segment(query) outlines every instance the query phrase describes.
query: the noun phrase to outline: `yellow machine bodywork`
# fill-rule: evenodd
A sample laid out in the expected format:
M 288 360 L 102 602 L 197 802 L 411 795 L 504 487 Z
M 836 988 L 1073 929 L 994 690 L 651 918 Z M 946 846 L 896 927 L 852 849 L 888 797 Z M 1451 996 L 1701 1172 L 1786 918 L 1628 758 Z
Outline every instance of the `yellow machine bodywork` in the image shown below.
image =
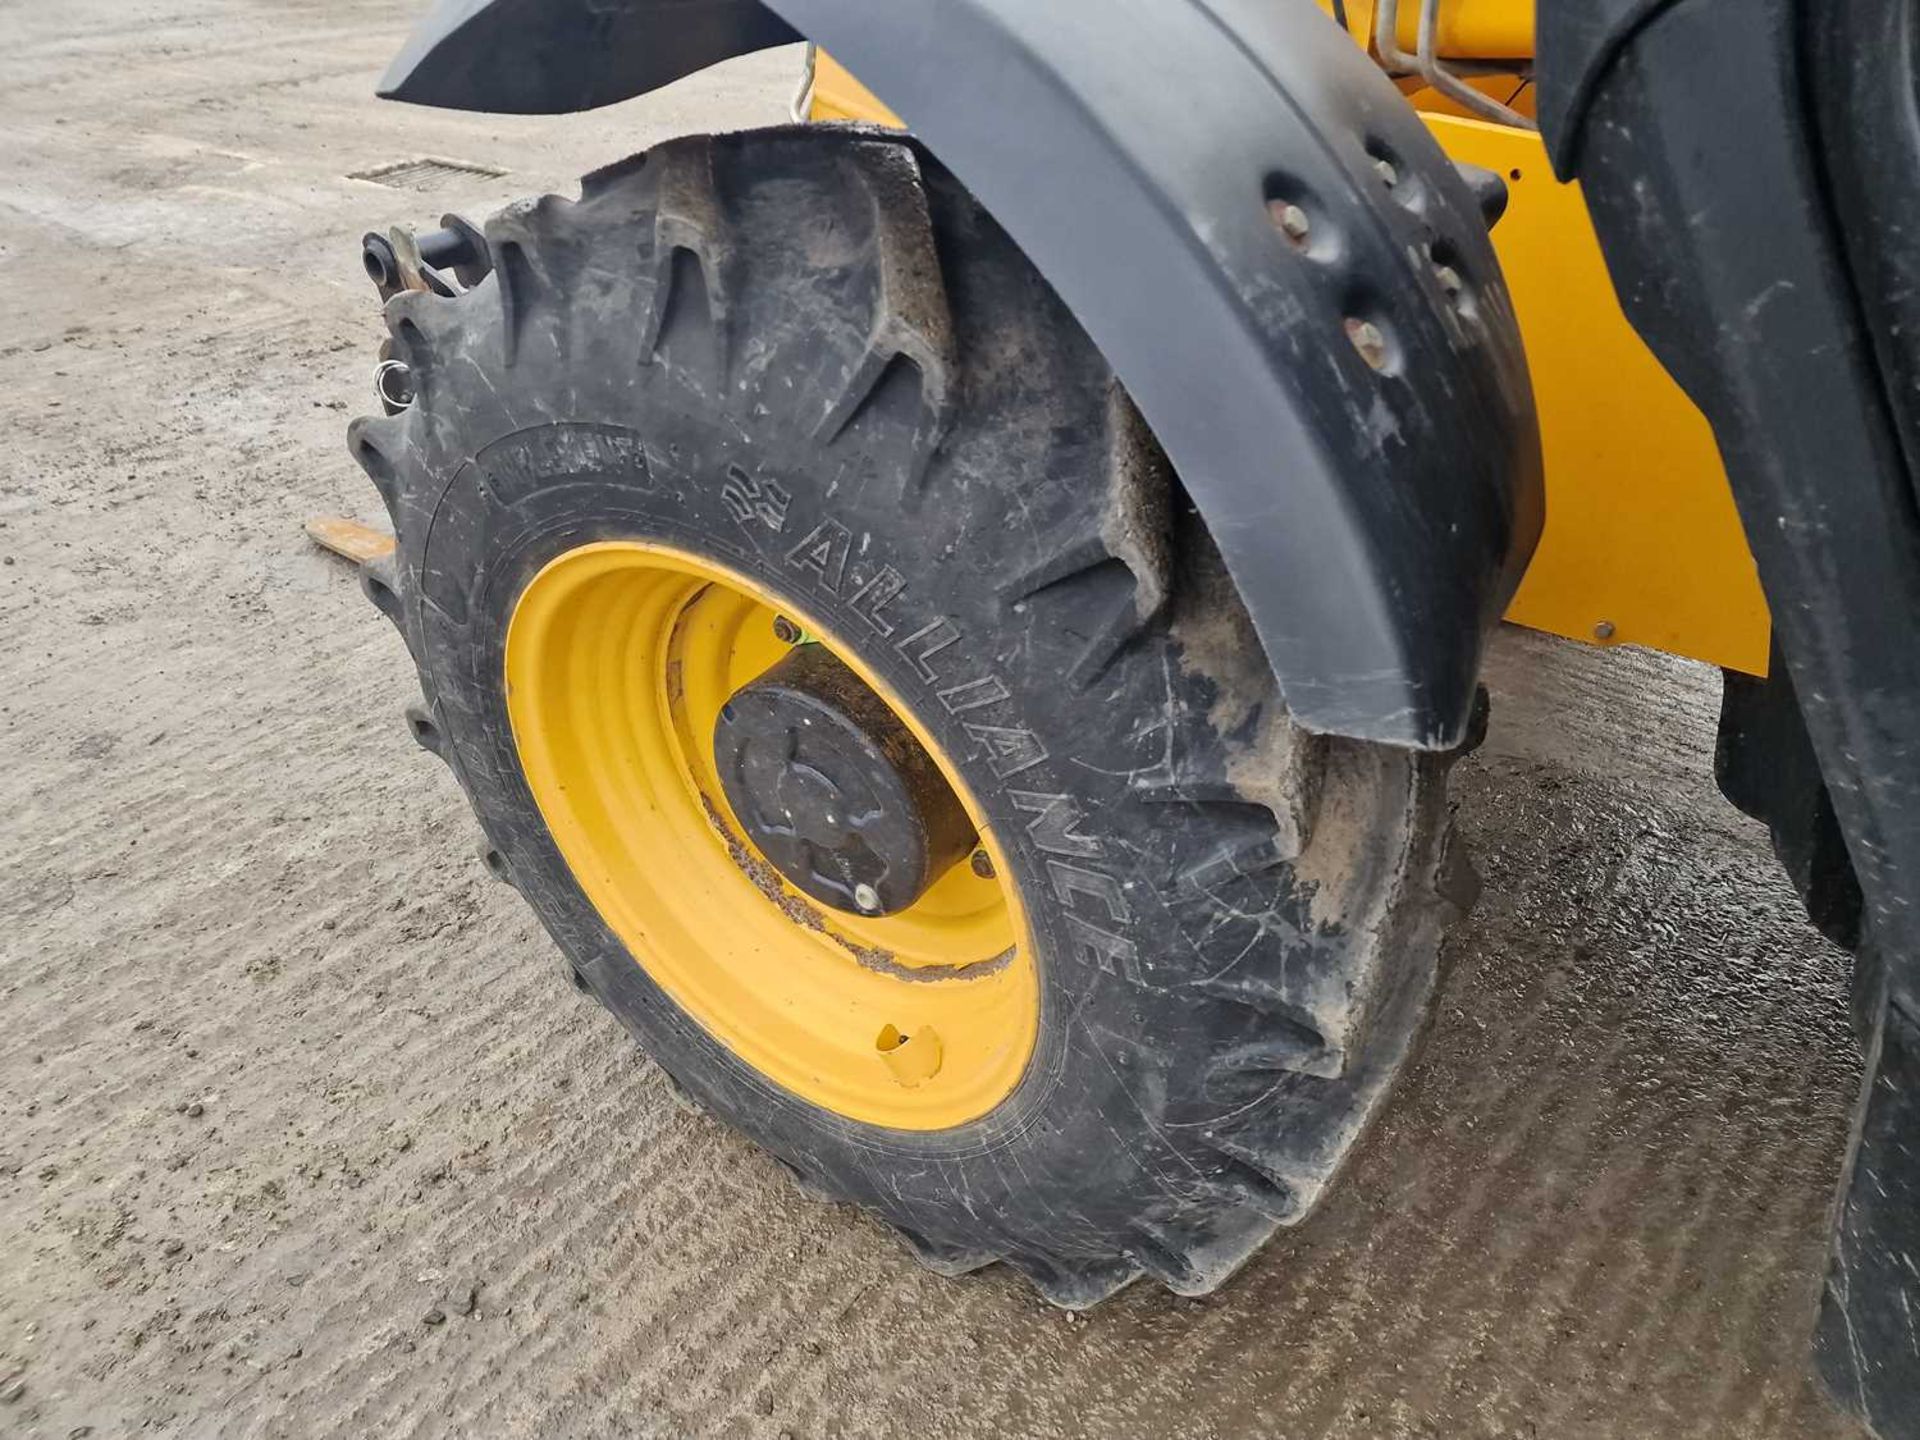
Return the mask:
M 1454 102 L 1411 79 L 1401 83 L 1449 156 L 1505 175 L 1511 200 L 1492 237 L 1518 314 L 1542 429 L 1547 501 L 1545 533 L 1507 616 L 1516 623 L 1588 643 L 1640 645 L 1754 674 L 1767 673 L 1770 617 L 1708 424 L 1631 328 L 1618 303 L 1579 188 L 1554 181 L 1538 132 L 1470 117 Z M 1440 54 L 1523 64 L 1532 53 L 1532 0 L 1443 0 L 1436 17 Z M 817 56 L 811 118 L 901 125 L 898 118 L 830 56 Z M 1511 70 L 1475 79 L 1476 86 L 1525 112 L 1532 92 L 1524 76 Z M 1370 0 L 1345 0 L 1346 21 L 1357 42 L 1371 49 L 1375 6 Z M 1394 25 L 1403 49 L 1417 44 L 1418 0 L 1402 0 Z

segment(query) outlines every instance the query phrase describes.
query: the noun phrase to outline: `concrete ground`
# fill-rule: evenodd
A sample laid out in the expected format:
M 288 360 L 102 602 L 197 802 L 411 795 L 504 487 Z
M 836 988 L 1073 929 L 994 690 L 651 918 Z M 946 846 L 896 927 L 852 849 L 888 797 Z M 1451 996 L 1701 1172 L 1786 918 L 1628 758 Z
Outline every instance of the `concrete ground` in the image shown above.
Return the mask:
M 1803 1379 L 1803 1356 L 1856 1067 L 1843 1010 L 1848 963 L 1806 928 L 1759 832 L 1718 798 L 1707 772 L 1717 682 L 1696 666 L 1504 635 L 1495 658 L 1492 738 L 1458 773 L 1459 805 L 1487 883 L 1478 911 L 1454 936 L 1430 1040 L 1334 1199 L 1209 1301 L 1181 1301 L 1143 1285 L 1080 1320 L 1048 1309 L 1008 1273 L 936 1280 L 860 1213 L 803 1201 L 768 1160 L 712 1120 L 686 1114 L 609 1016 L 570 992 L 529 912 L 474 859 L 475 831 L 447 771 L 410 745 L 398 715 L 415 690 L 398 638 L 298 528 L 315 511 L 381 516 L 341 440 L 349 414 L 365 407 L 378 319 L 354 246 L 364 228 L 493 207 L 676 132 L 780 120 L 797 62 L 791 51 L 747 60 L 606 113 L 555 120 L 467 117 L 379 105 L 370 87 L 406 28 L 408 6 L 357 0 L 14 0 L 0 4 L 0 1185 L 0 1434 L 656 1436 L 1841 1436 L 1852 1433 Z M 505 171 L 351 179 L 352 172 L 434 156 Z

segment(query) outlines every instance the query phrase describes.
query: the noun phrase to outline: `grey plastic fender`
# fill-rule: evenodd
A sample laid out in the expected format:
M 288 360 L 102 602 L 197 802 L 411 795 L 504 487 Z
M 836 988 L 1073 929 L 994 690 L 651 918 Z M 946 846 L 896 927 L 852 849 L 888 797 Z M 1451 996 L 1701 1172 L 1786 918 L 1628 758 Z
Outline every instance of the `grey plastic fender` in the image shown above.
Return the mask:
M 897 111 L 1024 247 L 1105 353 L 1159 438 L 1225 558 L 1297 721 L 1312 730 L 1425 749 L 1457 744 L 1468 724 L 1484 636 L 1509 599 L 1540 532 L 1542 505 L 1537 427 L 1516 325 L 1476 197 L 1389 80 L 1308 0 L 769 0 L 444 0 L 382 85 L 392 98 L 478 109 L 572 111 L 635 94 L 722 58 L 803 34 L 828 48 Z
M 378 90 L 383 97 L 445 108 L 503 113 L 550 114 L 587 110 L 642 94 L 724 59 L 802 38 L 757 0 L 439 0 L 392 63 Z

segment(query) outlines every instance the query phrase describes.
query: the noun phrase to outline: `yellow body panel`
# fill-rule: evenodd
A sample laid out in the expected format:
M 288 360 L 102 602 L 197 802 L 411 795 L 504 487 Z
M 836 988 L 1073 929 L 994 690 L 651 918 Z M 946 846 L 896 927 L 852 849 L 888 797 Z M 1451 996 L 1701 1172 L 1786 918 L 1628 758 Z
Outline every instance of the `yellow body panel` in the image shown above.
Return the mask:
M 842 66 L 823 50 L 815 54 L 815 72 L 811 118 L 818 121 L 851 120 L 904 128 L 904 122 Z
M 1541 423 L 1547 488 L 1546 531 L 1507 618 L 1579 640 L 1643 645 L 1757 674 L 1767 672 L 1770 617 L 1707 421 L 1641 341 L 1621 312 L 1579 188 L 1554 181 L 1538 135 L 1467 118 L 1428 113 L 1425 117 L 1450 155 L 1507 176 L 1511 204 L 1492 234 L 1520 321 Z
M 1508 176 L 1511 204 L 1492 234 L 1519 318 L 1541 422 L 1547 494 L 1545 533 L 1507 617 L 1518 623 L 1589 643 L 1642 645 L 1756 674 L 1767 670 L 1771 621 L 1708 423 L 1635 334 L 1618 304 L 1579 188 L 1554 181 L 1538 134 L 1465 117 L 1451 100 L 1410 85 L 1410 97 L 1450 156 Z M 1440 11 L 1441 52 L 1499 58 L 1531 53 L 1532 0 L 1453 0 Z M 822 53 L 818 60 L 814 117 L 902 123 L 852 76 Z M 1512 75 L 1477 80 L 1489 92 L 1526 110 L 1532 94 Z M 1372 34 L 1372 0 L 1347 0 L 1346 14 L 1359 44 Z M 1411 48 L 1419 0 L 1401 0 L 1400 39 Z
M 1436 14 L 1435 52 L 1446 57 L 1526 60 L 1534 54 L 1534 0 L 1445 0 Z M 1367 48 L 1374 29 L 1376 6 L 1373 0 L 1345 0 L 1344 9 L 1348 31 Z M 1420 0 L 1400 0 L 1394 28 L 1401 49 L 1412 54 L 1417 45 Z M 1337 16 L 1334 0 L 1315 0 L 1322 10 Z

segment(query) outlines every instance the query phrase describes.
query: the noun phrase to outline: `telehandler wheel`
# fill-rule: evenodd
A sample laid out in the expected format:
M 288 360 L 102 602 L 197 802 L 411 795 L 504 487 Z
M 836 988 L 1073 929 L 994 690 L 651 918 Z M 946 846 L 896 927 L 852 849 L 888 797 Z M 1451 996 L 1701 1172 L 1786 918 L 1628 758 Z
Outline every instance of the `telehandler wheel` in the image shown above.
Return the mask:
M 402 414 L 357 421 L 350 445 L 387 500 L 400 545 L 365 571 L 366 589 L 406 635 L 426 694 L 414 732 L 455 770 L 490 840 L 489 863 L 535 907 L 576 973 L 688 1093 L 782 1158 L 809 1186 L 871 1207 L 944 1273 L 1008 1260 L 1058 1304 L 1084 1307 L 1148 1272 L 1183 1294 L 1207 1292 L 1319 1196 L 1404 1058 L 1432 981 L 1442 901 L 1445 758 L 1310 738 L 1293 728 L 1214 550 L 1125 394 L 1047 285 L 963 189 L 908 139 L 857 130 L 806 129 L 676 141 L 585 179 L 579 201 L 550 197 L 506 210 L 487 227 L 495 274 L 466 295 L 399 295 L 386 316 L 418 396 Z

